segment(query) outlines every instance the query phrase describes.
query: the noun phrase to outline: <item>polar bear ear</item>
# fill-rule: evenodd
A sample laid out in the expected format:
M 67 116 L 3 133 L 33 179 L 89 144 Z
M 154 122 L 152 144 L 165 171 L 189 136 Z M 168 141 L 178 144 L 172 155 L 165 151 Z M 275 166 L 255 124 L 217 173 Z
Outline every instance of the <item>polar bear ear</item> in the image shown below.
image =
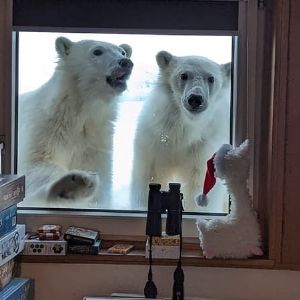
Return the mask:
M 157 53 L 156 58 L 157 63 L 160 68 L 163 69 L 167 67 L 168 67 L 169 64 L 173 57 L 173 55 L 166 51 L 161 51 Z
M 120 47 L 124 49 L 128 58 L 130 58 L 132 54 L 132 50 L 131 46 L 130 46 L 127 44 L 121 44 Z
M 55 42 L 56 50 L 57 52 L 60 57 L 64 57 L 70 54 L 70 49 L 72 45 L 72 41 L 64 37 L 60 37 L 56 39 L 56 44 Z
M 223 64 L 222 67 L 224 73 L 227 79 L 230 79 L 231 75 L 231 62 L 225 64 Z

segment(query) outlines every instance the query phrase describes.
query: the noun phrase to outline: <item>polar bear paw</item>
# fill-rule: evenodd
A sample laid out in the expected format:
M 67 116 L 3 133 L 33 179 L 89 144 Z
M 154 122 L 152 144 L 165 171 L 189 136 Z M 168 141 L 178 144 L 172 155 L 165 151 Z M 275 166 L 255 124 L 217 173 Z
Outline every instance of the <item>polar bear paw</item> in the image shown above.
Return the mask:
M 52 199 L 59 199 L 57 198 L 70 199 L 85 198 L 91 196 L 96 190 L 98 186 L 99 180 L 97 173 L 90 173 L 77 171 L 73 171 L 68 173 L 59 179 L 51 185 L 49 192 L 49 198 Z

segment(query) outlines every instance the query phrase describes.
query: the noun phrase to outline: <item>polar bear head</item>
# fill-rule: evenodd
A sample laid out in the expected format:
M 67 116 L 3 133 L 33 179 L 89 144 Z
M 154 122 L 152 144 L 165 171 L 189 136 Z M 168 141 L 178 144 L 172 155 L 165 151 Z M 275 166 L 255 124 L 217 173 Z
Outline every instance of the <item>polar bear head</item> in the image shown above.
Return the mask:
M 131 47 L 127 44 L 123 44 L 119 46 L 104 42 L 91 40 L 84 40 L 77 42 L 73 42 L 63 36 L 56 39 L 56 50 L 59 56 L 58 69 L 68 72 L 72 78 L 76 80 L 81 90 L 98 95 L 114 95 L 122 93 L 127 88 L 127 81 L 131 73 L 133 66 L 133 64 L 130 58 L 132 51 Z
M 204 57 L 198 56 L 190 56 L 178 57 L 173 55 L 166 51 L 160 51 L 156 57 L 157 63 L 160 69 L 160 82 L 170 90 L 177 105 L 187 119 L 192 120 L 201 116 L 203 112 L 214 107 L 220 98 L 224 98 L 222 94 L 229 90 L 230 82 L 231 65 L 230 63 L 222 65 L 216 63 Z

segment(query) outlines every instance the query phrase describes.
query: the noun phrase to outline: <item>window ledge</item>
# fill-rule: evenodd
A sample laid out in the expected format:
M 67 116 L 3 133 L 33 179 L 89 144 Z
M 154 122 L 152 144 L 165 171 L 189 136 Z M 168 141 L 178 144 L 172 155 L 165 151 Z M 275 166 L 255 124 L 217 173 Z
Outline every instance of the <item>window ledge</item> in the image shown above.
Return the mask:
M 34 255 L 30 256 L 20 255 L 17 259 L 22 263 L 61 263 L 84 264 L 114 264 L 137 265 L 148 265 L 148 259 L 145 258 L 145 252 L 142 250 L 135 250 L 125 255 L 117 254 L 108 254 L 105 250 L 101 250 L 98 255 L 77 255 L 55 256 L 44 256 Z M 272 269 L 275 263 L 271 260 L 262 258 L 256 259 L 246 259 L 242 260 L 236 259 L 205 259 L 202 255 L 201 251 L 193 250 L 184 250 L 182 261 L 183 266 L 206 267 L 226 267 L 255 268 Z M 153 264 L 156 265 L 172 266 L 177 264 L 177 259 L 153 259 Z

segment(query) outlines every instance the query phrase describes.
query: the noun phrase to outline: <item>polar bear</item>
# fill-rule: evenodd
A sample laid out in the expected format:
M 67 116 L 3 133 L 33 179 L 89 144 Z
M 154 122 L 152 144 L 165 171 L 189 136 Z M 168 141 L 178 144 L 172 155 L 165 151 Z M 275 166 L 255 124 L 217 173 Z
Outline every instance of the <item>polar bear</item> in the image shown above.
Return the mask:
M 185 210 L 195 210 L 194 198 L 201 190 L 206 168 L 206 160 L 218 149 L 220 145 L 229 141 L 230 109 L 231 63 L 223 64 L 218 64 L 204 57 L 198 56 L 191 56 L 177 57 L 166 51 L 162 51 L 157 54 L 156 59 L 159 69 L 159 74 L 157 82 L 151 94 L 144 104 L 140 114 L 137 126 L 134 145 L 134 155 L 132 177 L 131 200 L 139 203 L 142 208 L 147 207 L 148 182 L 157 182 L 162 184 L 162 188 L 166 190 L 168 182 L 176 181 L 182 183 Z
M 51 79 L 37 90 L 21 95 L 19 105 L 19 140 L 18 173 L 26 173 L 26 198 L 31 206 L 78 207 L 95 206 L 97 201 L 109 202 L 112 176 L 112 150 L 113 144 L 114 122 L 117 116 L 117 98 L 127 87 L 127 81 L 134 65 L 130 59 L 132 48 L 126 44 L 118 46 L 106 42 L 87 40 L 73 42 L 64 37 L 58 37 L 55 43 L 57 53 L 59 58 L 57 66 Z

